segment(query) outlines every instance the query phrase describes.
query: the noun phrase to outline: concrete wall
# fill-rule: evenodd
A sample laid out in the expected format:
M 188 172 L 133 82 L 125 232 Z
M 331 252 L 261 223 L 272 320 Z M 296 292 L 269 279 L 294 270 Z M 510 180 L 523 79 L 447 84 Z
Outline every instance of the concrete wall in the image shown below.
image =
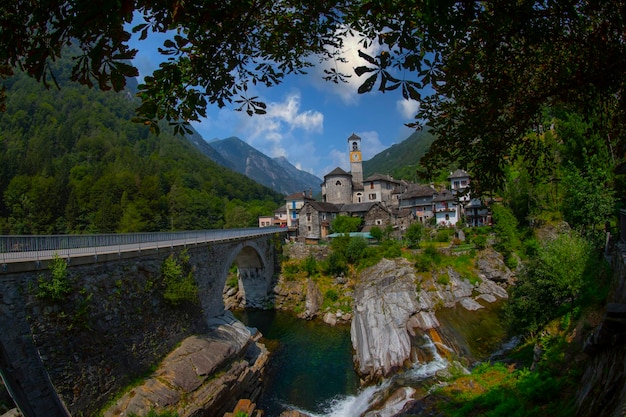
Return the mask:
M 74 292 L 61 302 L 48 301 L 36 296 L 39 277 L 50 275 L 44 264 L 41 271 L 16 274 L 0 274 L 0 368 L 9 384 L 18 382 L 28 396 L 20 406 L 34 408 L 28 415 L 52 417 L 67 414 L 54 398 L 54 389 L 72 416 L 91 415 L 136 378 L 148 375 L 153 367 L 182 340 L 191 334 L 204 332 L 208 319 L 221 315 L 224 310 L 222 295 L 229 267 L 235 262 L 240 266 L 241 283 L 246 295 L 247 305 L 261 306 L 270 303 L 278 262 L 275 246 L 279 240 L 270 236 L 244 241 L 233 241 L 211 246 L 203 245 L 188 248 L 189 260 L 199 291 L 199 302 L 173 306 L 164 300 L 161 265 L 173 250 L 143 252 L 140 256 L 110 259 L 96 263 L 83 263 L 72 260 L 67 272 Z M 179 254 L 181 249 L 172 252 Z

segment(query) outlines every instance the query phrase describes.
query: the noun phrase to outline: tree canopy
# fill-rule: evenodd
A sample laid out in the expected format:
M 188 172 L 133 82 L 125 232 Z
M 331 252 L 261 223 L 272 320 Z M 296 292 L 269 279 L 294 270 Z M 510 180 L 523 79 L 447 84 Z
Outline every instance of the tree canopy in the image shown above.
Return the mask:
M 20 0 L 7 0 L 0 5 L 1 32 L 0 41 L 0 73 L 4 78 L 20 68 L 47 85 L 55 82 L 49 63 L 60 56 L 66 44 L 78 44 L 81 52 L 74 57 L 72 80 L 106 89 L 121 90 L 127 77 L 137 75 L 137 71 L 129 62 L 137 52 L 128 46 L 132 31 L 144 38 L 158 32 L 172 34 L 159 50 L 167 59 L 140 87 L 137 120 L 158 129 L 160 119 L 168 120 L 179 132 L 186 122 L 204 116 L 208 104 L 231 105 L 250 114 L 266 112 L 261 100 L 247 93 L 252 84 L 278 85 L 287 74 L 300 73 L 320 60 L 343 60 L 341 46 L 347 35 L 356 36 L 360 42 L 362 63 L 357 64 L 353 74 L 340 74 L 334 69 L 326 70 L 325 79 L 339 83 L 354 75 L 363 79 L 358 93 L 396 91 L 405 98 L 421 101 L 415 124 L 427 123 L 437 138 L 423 162 L 428 170 L 455 161 L 474 176 L 473 186 L 481 191 L 501 186 L 507 161 L 515 156 L 540 151 L 530 133 L 544 130 L 542 112 L 547 106 L 562 105 L 585 115 L 604 114 L 595 128 L 603 132 L 601 138 L 618 151 L 624 128 L 625 38 L 626 3 L 622 0 L 503 0 L 487 1 L 421 0 L 327 0 L 323 1 L 205 0 L 72 2 Z M 373 45 L 378 52 L 368 55 L 365 48 Z M 143 21 L 130 30 L 130 23 Z

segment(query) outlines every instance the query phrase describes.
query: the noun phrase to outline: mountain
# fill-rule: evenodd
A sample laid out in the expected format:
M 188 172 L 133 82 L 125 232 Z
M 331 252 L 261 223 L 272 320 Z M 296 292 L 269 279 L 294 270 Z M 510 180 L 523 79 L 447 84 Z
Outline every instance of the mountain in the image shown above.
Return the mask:
M 419 162 L 422 157 L 427 151 L 435 138 L 428 130 L 415 132 L 402 142 L 393 145 L 389 148 L 379 153 L 372 158 L 363 162 L 364 177 L 366 178 L 375 173 L 392 175 L 395 178 L 415 181 L 416 170 L 419 166 Z
M 285 195 L 291 194 L 295 192 L 311 190 L 315 194 L 321 192 L 321 179 L 312 174 L 298 169 L 290 163 L 285 157 L 271 158 L 252 147 L 242 140 L 236 137 L 231 137 L 225 139 L 208 142 L 190 139 L 195 146 L 208 157 L 220 164 L 243 174 L 259 183 Z
M 200 229 L 255 226 L 259 214 L 271 214 L 279 204 L 284 204 L 284 196 L 212 160 L 192 145 L 188 139 L 173 134 L 173 129 L 163 122 L 159 136 L 152 134 L 146 126 L 132 122 L 138 102 L 131 89 L 116 93 L 86 87 L 69 81 L 73 60 L 61 58 L 50 67 L 61 87 L 48 89 L 23 73 L 2 81 L 7 90 L 6 112 L 0 112 L 0 234 L 97 233 Z

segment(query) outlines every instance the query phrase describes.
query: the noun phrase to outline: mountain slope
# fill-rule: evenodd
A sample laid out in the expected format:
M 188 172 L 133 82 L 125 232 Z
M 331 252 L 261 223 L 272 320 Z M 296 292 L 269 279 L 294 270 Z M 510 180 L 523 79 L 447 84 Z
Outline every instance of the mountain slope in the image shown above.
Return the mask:
M 321 179 L 312 174 L 297 169 L 283 157 L 273 159 L 262 153 L 237 137 L 231 137 L 225 139 L 213 141 L 209 143 L 200 144 L 193 142 L 201 151 L 218 163 L 223 163 L 208 151 L 203 150 L 208 146 L 217 151 L 222 160 L 228 161 L 228 166 L 232 166 L 235 171 L 239 172 L 276 191 L 285 195 L 301 191 L 311 190 L 315 194 L 321 191 Z
M 364 174 L 366 178 L 374 173 L 385 174 L 389 174 L 399 179 L 415 181 L 415 170 L 419 166 L 419 162 L 422 157 L 427 151 L 435 138 L 429 131 L 416 131 L 403 141 L 379 153 L 369 160 L 363 162 Z
M 132 122 L 137 104 L 131 90 L 118 93 L 100 91 L 67 82 L 73 62 L 61 58 L 53 67 L 61 89 L 46 89 L 31 78 L 19 74 L 3 82 L 7 89 L 7 111 L 0 114 L 0 234 L 91 233 L 197 229 L 255 225 L 257 215 L 270 213 L 284 200 L 282 196 L 242 175 L 217 164 L 198 151 L 186 138 L 174 136 L 168 125 L 163 125 L 159 136 L 150 133 L 146 127 Z M 229 210 L 238 215 L 229 215 Z

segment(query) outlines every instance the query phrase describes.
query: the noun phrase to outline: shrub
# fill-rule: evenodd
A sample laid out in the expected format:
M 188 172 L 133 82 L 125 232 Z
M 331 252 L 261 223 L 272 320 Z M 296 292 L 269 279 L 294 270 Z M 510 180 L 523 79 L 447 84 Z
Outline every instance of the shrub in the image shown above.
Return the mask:
M 197 302 L 198 288 L 193 277 L 193 272 L 190 270 L 189 259 L 185 249 L 177 258 L 173 254 L 164 260 L 162 265 L 161 272 L 165 289 L 163 295 L 166 301 L 172 305 L 177 306 L 185 302 Z
M 339 295 L 336 290 L 332 289 L 330 289 L 326 291 L 325 295 L 325 299 L 326 299 L 332 302 L 336 302 L 339 298 Z
M 66 260 L 61 258 L 56 254 L 49 264 L 49 268 L 51 272 L 51 276 L 49 279 L 40 274 L 38 281 L 38 291 L 37 296 L 41 298 L 56 301 L 64 300 L 72 291 L 67 272 L 67 264 Z
M 383 231 L 377 226 L 373 226 L 370 230 L 370 234 L 374 240 L 375 239 L 377 242 L 381 242 L 383 239 Z
M 409 247 L 414 248 L 419 247 L 419 243 L 422 239 L 424 234 L 424 228 L 422 224 L 418 222 L 414 222 L 407 229 L 405 233 L 405 239 L 409 242 Z
M 593 261 L 591 247 L 583 238 L 573 232 L 561 235 L 541 247 L 536 257 L 532 258 L 520 279 L 512 291 L 511 298 L 507 306 L 507 314 L 514 328 L 521 331 L 534 332 L 556 317 L 575 307 L 585 287 L 597 286 L 597 282 L 592 282 L 592 278 L 601 271 Z
M 321 268 L 326 274 L 336 276 L 340 275 L 344 275 L 347 271 L 347 265 L 343 257 L 339 254 L 335 252 L 332 252 L 321 265 Z
M 312 277 L 316 275 L 318 271 L 318 266 L 316 258 L 312 255 L 309 255 L 304 261 L 303 265 L 303 269 L 307 274 L 308 277 Z
M 472 242 L 477 249 L 481 250 L 486 248 L 487 244 L 487 236 L 485 235 L 477 235 L 472 238 Z
M 346 257 L 349 263 L 354 264 L 364 257 L 365 250 L 368 246 L 368 243 L 366 239 L 362 237 L 352 237 L 349 242 L 346 249 Z

